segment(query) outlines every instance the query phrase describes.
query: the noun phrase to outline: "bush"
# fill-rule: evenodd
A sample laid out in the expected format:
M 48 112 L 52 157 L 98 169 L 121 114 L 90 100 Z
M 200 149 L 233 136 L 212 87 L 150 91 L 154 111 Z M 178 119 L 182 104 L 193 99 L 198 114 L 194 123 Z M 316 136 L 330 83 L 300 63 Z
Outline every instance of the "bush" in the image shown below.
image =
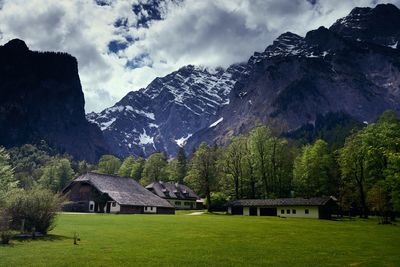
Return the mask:
M 1 243 L 4 244 L 9 244 L 9 242 L 13 236 L 13 232 L 10 229 L 10 227 L 11 217 L 10 217 L 5 209 L 1 209 L 3 210 L 0 210 L 0 235 Z
M 10 230 L 2 230 L 1 229 L 0 234 L 1 243 L 5 245 L 9 243 L 14 235 L 14 232 Z
M 226 194 L 225 194 L 221 192 L 212 192 L 211 195 L 211 210 L 214 211 L 225 211 L 227 207 L 223 206 L 228 202 L 229 199 Z M 205 202 L 205 205 L 207 205 L 207 199 Z
M 59 195 L 56 195 L 50 191 L 45 189 L 34 189 L 24 191 L 26 190 L 17 191 L 10 195 L 7 205 L 9 213 L 11 217 L 11 228 L 18 230 L 24 228 L 23 230 L 30 231 L 35 230 L 43 234 L 45 234 L 54 228 L 55 219 L 58 211 L 61 209 L 62 199 Z

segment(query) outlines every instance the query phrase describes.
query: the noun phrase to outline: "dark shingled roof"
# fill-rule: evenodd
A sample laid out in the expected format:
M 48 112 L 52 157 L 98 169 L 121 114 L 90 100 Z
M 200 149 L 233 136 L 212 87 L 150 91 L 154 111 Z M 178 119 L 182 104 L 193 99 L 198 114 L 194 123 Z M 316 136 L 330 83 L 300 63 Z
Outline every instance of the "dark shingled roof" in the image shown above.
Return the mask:
M 332 197 L 316 197 L 312 198 L 291 198 L 269 199 L 249 199 L 235 200 L 227 203 L 225 206 L 231 207 L 242 206 L 246 207 L 263 206 L 322 206 L 328 203 L 329 199 L 330 200 L 336 201 L 336 198 Z
M 160 181 L 158 182 L 154 182 L 146 186 L 146 189 L 150 190 L 153 193 L 157 195 L 162 198 L 174 199 L 183 200 L 195 200 L 200 199 L 198 195 L 193 192 L 190 188 L 185 185 L 180 184 L 173 182 L 164 182 Z
M 107 193 L 114 201 L 121 205 L 146 206 L 162 207 L 166 207 L 171 208 L 173 207 L 169 202 L 155 195 L 146 189 L 133 179 L 111 175 L 95 173 L 89 172 L 78 177 L 71 182 L 63 191 L 64 192 L 72 185 L 75 183 L 85 182 L 90 184 L 98 190 L 103 193 Z

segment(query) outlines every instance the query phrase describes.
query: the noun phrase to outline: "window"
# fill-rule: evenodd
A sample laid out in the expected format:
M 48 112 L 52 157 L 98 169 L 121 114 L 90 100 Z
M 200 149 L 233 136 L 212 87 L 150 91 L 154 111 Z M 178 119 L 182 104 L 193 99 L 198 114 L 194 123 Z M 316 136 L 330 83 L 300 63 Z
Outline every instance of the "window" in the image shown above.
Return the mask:
M 281 213 L 282 214 L 286 213 L 285 212 L 282 208 Z
M 94 205 L 92 204 L 90 204 L 89 210 L 93 211 L 92 210 L 94 209 Z
M 181 202 L 180 201 L 176 201 L 175 204 L 176 205 L 180 206 L 181 204 Z
M 305 209 L 305 214 L 309 214 L 309 209 Z
M 287 211 L 287 214 L 290 214 L 290 209 L 287 209 L 286 213 Z
M 296 214 L 296 210 L 294 209 L 292 209 L 292 214 Z
M 192 204 L 189 202 L 184 202 L 185 207 L 186 206 L 190 206 Z
M 116 202 L 112 202 L 112 206 L 115 207 L 116 207 Z

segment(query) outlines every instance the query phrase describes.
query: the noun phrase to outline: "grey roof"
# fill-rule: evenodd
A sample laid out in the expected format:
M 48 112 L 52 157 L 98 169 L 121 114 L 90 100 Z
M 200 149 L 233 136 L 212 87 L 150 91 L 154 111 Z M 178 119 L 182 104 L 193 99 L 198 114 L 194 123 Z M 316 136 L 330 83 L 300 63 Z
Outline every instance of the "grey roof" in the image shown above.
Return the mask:
M 75 183 L 86 182 L 92 185 L 98 190 L 103 193 L 107 193 L 114 201 L 121 205 L 146 206 L 162 207 L 166 207 L 171 208 L 173 207 L 169 202 L 155 195 L 147 190 L 137 182 L 130 178 L 121 177 L 112 175 L 95 173 L 89 172 L 78 177 L 72 181 L 70 185 L 66 187 L 63 191 L 65 192 L 71 185 Z
M 337 199 L 331 196 L 329 197 L 325 197 L 303 198 L 290 198 L 268 199 L 249 199 L 235 200 L 227 203 L 225 206 L 232 206 L 230 207 L 241 206 L 247 207 L 256 206 L 322 206 L 328 203 L 329 200 L 337 201 L 335 200 Z
M 172 199 L 183 200 L 195 200 L 200 199 L 198 195 L 194 193 L 192 189 L 191 189 L 185 185 L 180 184 L 173 182 L 167 182 L 157 181 L 159 182 L 154 182 L 146 186 L 146 189 L 150 190 L 152 192 L 162 198 Z

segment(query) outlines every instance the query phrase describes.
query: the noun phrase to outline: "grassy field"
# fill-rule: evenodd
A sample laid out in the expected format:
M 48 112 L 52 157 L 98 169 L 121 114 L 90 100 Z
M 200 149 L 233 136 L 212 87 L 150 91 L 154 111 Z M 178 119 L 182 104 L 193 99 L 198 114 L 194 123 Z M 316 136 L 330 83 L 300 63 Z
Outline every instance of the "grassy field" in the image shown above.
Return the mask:
M 400 266 L 400 226 L 390 225 L 377 225 L 376 220 L 360 221 L 330 221 L 307 219 L 283 219 L 275 217 L 251 217 L 216 215 L 205 215 L 189 216 L 182 213 L 174 216 L 168 215 L 108 215 L 60 214 L 56 227 L 47 238 L 31 241 L 13 241 L 11 246 L 0 246 L 0 266 Z M 73 245 L 72 237 L 75 230 L 81 238 L 79 245 Z

